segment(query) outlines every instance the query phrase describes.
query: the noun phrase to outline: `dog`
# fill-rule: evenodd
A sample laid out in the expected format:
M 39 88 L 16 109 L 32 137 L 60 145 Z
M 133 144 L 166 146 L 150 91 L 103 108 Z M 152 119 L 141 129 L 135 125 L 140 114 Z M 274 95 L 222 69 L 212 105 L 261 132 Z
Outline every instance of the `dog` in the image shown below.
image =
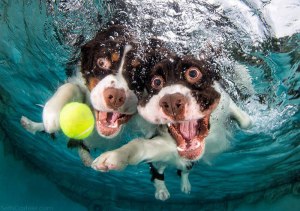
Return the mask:
M 93 159 L 90 157 L 89 150 L 95 148 L 105 149 L 115 147 L 115 143 L 112 142 L 108 143 L 103 140 L 99 140 L 99 135 L 107 139 L 112 140 L 120 134 L 124 125 L 136 114 L 137 110 L 138 97 L 143 93 L 144 80 L 142 72 L 146 72 L 147 65 L 143 64 L 141 46 L 134 38 L 134 37 L 127 27 L 120 25 L 114 24 L 102 30 L 91 40 L 81 47 L 81 71 L 73 77 L 69 79 L 68 83 L 63 84 L 47 102 L 44 107 L 43 112 L 43 123 L 34 122 L 24 116 L 20 119 L 23 127 L 32 133 L 40 131 L 44 131 L 51 134 L 60 130 L 59 119 L 59 115 L 62 108 L 68 103 L 74 101 L 83 102 L 89 105 L 94 112 L 96 121 L 96 127 L 97 133 L 93 133 L 92 135 L 82 142 L 74 141 L 69 142 L 70 147 L 76 146 L 80 142 L 79 154 L 83 162 L 86 166 L 90 166 Z M 137 117 L 135 119 L 137 127 L 142 128 L 145 137 L 150 137 L 156 130 L 154 126 L 141 118 Z
M 95 170 L 106 172 L 110 170 L 122 170 L 128 165 L 136 165 L 144 161 L 152 163 L 151 167 L 153 175 L 154 185 L 156 189 L 155 193 L 155 197 L 160 200 L 164 200 L 169 199 L 170 195 L 164 182 L 164 177 L 163 172 L 168 165 L 174 166 L 181 171 L 181 190 L 185 193 L 190 193 L 191 187 L 188 177 L 190 170 L 195 162 L 197 162 L 205 153 L 216 153 L 222 151 L 227 141 L 225 124 L 229 118 L 234 118 L 238 123 L 241 128 L 245 129 L 251 127 L 251 120 L 249 116 L 236 105 L 230 97 L 224 90 L 218 82 L 220 78 L 216 71 L 214 66 L 207 59 L 195 58 L 192 56 L 171 56 L 157 63 L 149 72 L 145 86 L 147 93 L 139 100 L 138 109 L 139 114 L 148 121 L 154 124 L 160 125 L 159 134 L 151 139 L 138 138 L 115 150 L 106 152 L 101 155 L 93 161 L 92 166 Z

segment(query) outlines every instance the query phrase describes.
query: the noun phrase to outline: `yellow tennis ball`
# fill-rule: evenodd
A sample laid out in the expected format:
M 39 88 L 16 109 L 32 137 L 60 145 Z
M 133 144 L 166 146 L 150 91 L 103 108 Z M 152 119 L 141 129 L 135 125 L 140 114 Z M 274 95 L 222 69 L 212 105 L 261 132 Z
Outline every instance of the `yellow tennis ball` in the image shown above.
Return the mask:
M 93 114 L 89 107 L 85 104 L 76 102 L 72 102 L 67 104 L 66 104 L 63 108 L 60 113 L 60 126 L 64 134 L 70 138 L 77 139 L 79 140 L 87 138 L 92 132 L 93 131 L 95 122 Z

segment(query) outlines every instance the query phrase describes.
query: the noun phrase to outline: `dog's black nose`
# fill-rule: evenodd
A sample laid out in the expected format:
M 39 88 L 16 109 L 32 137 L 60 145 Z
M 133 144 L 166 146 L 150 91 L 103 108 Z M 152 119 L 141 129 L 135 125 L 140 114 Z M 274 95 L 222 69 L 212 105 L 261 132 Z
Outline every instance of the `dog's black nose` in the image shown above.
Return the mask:
M 184 120 L 185 105 L 187 104 L 187 100 L 186 100 L 185 96 L 179 93 L 175 93 L 173 94 L 168 94 L 164 96 L 164 97 L 160 99 L 159 104 L 165 114 L 175 120 Z
M 115 110 L 119 108 L 125 103 L 126 97 L 124 89 L 118 89 L 111 87 L 109 87 L 105 89 L 103 93 L 105 102 L 107 106 L 108 107 Z

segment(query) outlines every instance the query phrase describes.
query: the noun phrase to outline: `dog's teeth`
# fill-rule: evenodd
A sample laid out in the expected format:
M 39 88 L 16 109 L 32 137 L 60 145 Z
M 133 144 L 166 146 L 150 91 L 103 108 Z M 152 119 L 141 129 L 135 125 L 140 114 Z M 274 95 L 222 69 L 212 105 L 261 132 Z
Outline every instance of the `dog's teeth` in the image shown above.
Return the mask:
M 171 127 L 171 123 L 167 123 L 168 126 Z
M 199 142 L 197 142 L 195 148 L 196 148 L 200 147 L 201 143 Z
M 114 129 L 118 127 L 118 124 L 113 124 L 115 125 L 110 125 L 109 127 Z
M 182 152 L 183 151 L 185 150 L 180 147 L 177 147 L 177 150 Z

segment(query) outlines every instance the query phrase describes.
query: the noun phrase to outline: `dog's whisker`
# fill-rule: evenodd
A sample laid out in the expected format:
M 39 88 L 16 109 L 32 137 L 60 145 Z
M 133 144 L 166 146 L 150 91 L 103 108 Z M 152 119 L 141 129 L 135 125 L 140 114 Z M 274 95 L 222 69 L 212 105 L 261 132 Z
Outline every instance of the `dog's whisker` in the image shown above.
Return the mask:
M 40 104 L 34 104 L 39 107 L 44 108 L 44 105 Z

